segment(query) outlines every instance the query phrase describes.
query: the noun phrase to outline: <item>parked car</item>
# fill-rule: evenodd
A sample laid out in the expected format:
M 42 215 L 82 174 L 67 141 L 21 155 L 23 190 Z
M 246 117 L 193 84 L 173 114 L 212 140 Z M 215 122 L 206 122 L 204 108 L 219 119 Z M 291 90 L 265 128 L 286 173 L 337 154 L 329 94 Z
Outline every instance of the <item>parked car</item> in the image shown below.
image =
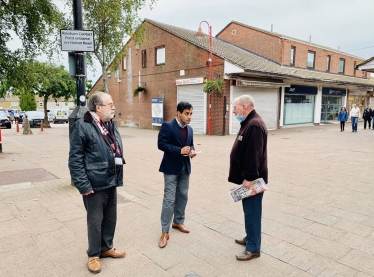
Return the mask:
M 23 116 L 22 128 L 24 125 L 24 119 L 26 118 L 28 119 L 30 123 L 30 127 L 38 127 L 41 125 L 41 121 L 44 121 L 44 113 L 39 111 L 26 111 L 24 117 Z
M 54 116 L 53 123 L 68 123 L 69 118 L 69 114 L 68 110 L 60 109 L 55 109 L 50 111 L 53 115 Z
M 52 112 L 48 112 L 48 122 L 53 122 L 55 117 L 53 113 Z
M 6 128 L 11 129 L 12 124 L 11 123 L 11 122 L 8 117 L 6 113 L 2 111 L 0 111 L 0 119 L 1 127 L 5 126 Z

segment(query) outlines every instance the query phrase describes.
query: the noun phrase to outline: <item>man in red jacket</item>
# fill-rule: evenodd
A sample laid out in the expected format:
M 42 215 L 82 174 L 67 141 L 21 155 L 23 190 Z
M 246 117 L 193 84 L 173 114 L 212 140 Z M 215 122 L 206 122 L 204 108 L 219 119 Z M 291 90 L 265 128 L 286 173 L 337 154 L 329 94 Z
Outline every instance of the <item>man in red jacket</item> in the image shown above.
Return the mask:
M 230 167 L 228 181 L 249 188 L 252 183 L 250 182 L 262 177 L 267 184 L 268 180 L 267 157 L 267 129 L 261 117 L 256 112 L 253 98 L 249 95 L 242 95 L 234 100 L 233 112 L 241 124 L 241 126 L 233 146 L 230 156 Z M 236 243 L 246 246 L 246 250 L 236 256 L 237 260 L 244 261 L 260 257 L 262 204 L 263 193 L 258 194 L 242 200 L 245 223 L 246 237 L 242 240 L 235 240 Z

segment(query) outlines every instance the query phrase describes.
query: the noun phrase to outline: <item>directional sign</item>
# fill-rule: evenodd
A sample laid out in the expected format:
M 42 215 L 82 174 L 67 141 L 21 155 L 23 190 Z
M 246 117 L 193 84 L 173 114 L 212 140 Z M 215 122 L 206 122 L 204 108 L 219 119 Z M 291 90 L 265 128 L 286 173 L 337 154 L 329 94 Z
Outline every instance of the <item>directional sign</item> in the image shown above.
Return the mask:
M 89 52 L 94 52 L 94 32 L 91 30 L 60 30 L 61 40 L 61 50 L 64 51 Z

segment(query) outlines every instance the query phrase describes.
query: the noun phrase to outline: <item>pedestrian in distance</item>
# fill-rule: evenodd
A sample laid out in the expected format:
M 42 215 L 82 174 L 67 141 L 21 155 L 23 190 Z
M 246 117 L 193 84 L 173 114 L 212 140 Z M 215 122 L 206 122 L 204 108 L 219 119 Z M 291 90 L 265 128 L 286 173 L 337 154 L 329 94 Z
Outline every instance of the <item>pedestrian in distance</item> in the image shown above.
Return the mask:
M 342 132 L 344 131 L 345 123 L 348 119 L 348 114 L 345 107 L 342 107 L 339 112 L 338 115 L 338 121 L 340 121 L 340 125 L 341 131 Z
M 191 172 L 191 164 L 190 159 L 196 156 L 193 140 L 193 129 L 188 125 L 191 121 L 193 110 L 192 104 L 186 102 L 180 102 L 177 106 L 177 117 L 170 121 L 163 123 L 158 136 L 158 149 L 164 152 L 159 171 L 164 173 L 164 193 L 161 216 L 161 225 L 162 233 L 158 244 L 160 248 L 164 248 L 167 244 L 169 237 L 169 231 L 171 223 L 173 228 L 185 233 L 190 233 L 189 229 L 184 226 L 185 214 L 185 210 L 188 199 L 189 179 Z
M 371 127 L 371 123 L 373 115 L 373 110 L 372 110 L 370 105 L 368 105 L 366 109 L 365 109 L 363 113 L 363 117 L 362 117 L 364 121 L 364 128 L 365 130 L 368 122 L 368 129 L 372 128 Z M 373 128 L 374 126 L 374 121 L 373 123 Z
M 228 181 L 240 185 L 248 189 L 251 185 L 251 182 L 259 178 L 263 178 L 266 184 L 268 181 L 267 154 L 267 129 L 265 123 L 255 109 L 255 103 L 253 98 L 249 95 L 242 95 L 234 100 L 233 105 L 233 113 L 240 122 L 241 126 L 232 148 L 230 156 L 230 165 Z M 260 257 L 261 239 L 261 228 L 262 206 L 263 192 L 250 197 L 242 199 L 242 203 L 244 214 L 246 237 L 241 240 L 235 240 L 235 242 L 246 247 L 243 253 L 236 255 L 236 260 L 245 261 Z
M 123 165 L 125 162 L 123 156 L 123 147 L 120 134 L 118 128 L 112 120 L 114 116 L 115 108 L 111 96 L 103 92 L 95 92 L 88 100 L 88 111 L 78 120 L 71 126 L 69 161 L 69 168 L 72 181 L 83 197 L 83 201 L 87 214 L 88 248 L 87 252 L 88 256 L 88 270 L 94 273 L 99 273 L 101 270 L 100 258 L 110 257 L 115 258 L 121 258 L 125 257 L 125 251 L 118 250 L 113 247 L 113 241 L 116 225 L 117 215 L 117 187 L 123 186 Z
M 357 108 L 357 104 L 353 104 L 353 106 L 350 112 L 351 121 L 352 125 L 352 132 L 357 132 L 357 130 L 358 120 L 360 115 L 360 111 L 358 107 Z

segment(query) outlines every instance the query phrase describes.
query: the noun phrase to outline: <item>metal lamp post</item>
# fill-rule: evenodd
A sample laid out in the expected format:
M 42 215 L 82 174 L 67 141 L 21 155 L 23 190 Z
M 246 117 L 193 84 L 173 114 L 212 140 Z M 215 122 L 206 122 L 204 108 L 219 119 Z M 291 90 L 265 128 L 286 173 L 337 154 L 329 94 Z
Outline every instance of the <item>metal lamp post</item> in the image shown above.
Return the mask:
M 209 31 L 209 58 L 208 63 L 209 61 L 209 80 L 212 80 L 212 48 L 213 44 L 212 37 L 212 26 L 206 21 L 201 21 L 199 25 L 199 27 L 197 33 L 199 36 L 205 35 L 202 30 L 201 25 L 202 23 L 206 23 L 208 25 Z M 208 135 L 211 135 L 212 133 L 212 96 L 213 95 L 209 94 L 209 107 L 208 126 Z

